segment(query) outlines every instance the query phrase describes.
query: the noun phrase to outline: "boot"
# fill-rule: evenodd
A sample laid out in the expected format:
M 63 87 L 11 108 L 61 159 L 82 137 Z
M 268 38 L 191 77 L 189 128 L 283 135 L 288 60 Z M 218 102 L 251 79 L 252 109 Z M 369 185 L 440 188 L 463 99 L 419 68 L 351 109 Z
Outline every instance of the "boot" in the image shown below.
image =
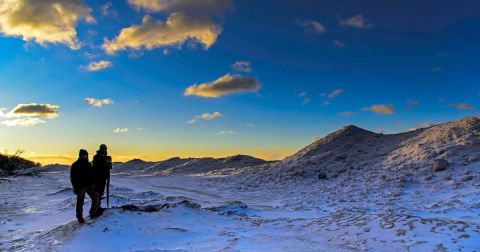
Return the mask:
M 85 223 L 85 221 L 83 217 L 81 216 L 79 217 L 77 217 L 78 222 L 81 224 Z

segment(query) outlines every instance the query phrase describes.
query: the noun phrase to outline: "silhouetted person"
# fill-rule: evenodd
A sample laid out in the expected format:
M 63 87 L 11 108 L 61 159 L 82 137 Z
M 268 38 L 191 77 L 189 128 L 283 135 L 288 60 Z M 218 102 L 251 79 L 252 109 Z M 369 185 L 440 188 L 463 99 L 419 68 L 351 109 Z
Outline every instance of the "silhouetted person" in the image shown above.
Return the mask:
M 85 222 L 83 215 L 83 206 L 85 198 L 85 194 L 87 193 L 91 199 L 90 216 L 92 218 L 96 217 L 99 205 L 99 198 L 98 194 L 95 190 L 94 185 L 94 178 L 93 169 L 89 161 L 88 156 L 88 152 L 82 148 L 79 152 L 79 157 L 77 161 L 72 164 L 70 174 L 71 181 L 73 188 L 74 192 L 77 196 L 76 209 L 76 216 L 80 224 Z
M 93 159 L 93 166 L 95 181 L 95 188 L 99 195 L 99 203 L 100 215 L 102 211 L 101 204 L 101 200 L 103 195 L 105 191 L 105 187 L 109 178 L 110 180 L 110 170 L 112 167 L 112 158 L 108 155 L 107 150 L 107 146 L 104 144 L 102 144 Z

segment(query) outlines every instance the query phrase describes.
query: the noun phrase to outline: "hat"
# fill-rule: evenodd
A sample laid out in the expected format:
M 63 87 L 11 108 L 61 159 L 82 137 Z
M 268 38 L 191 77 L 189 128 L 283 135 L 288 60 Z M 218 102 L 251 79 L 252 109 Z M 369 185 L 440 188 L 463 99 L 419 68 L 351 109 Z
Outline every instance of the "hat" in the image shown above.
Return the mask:
M 82 149 L 80 149 L 79 153 L 79 157 L 80 156 L 88 155 L 88 152 L 86 150 Z

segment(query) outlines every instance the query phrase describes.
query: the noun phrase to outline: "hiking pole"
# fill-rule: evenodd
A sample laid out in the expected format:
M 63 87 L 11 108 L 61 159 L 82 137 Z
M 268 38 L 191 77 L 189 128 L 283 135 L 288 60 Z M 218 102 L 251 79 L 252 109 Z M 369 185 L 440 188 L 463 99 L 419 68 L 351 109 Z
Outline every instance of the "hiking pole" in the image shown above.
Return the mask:
M 107 180 L 107 190 L 106 188 L 107 198 L 106 200 L 107 204 L 107 208 L 109 208 L 109 195 L 110 179 L 110 175 L 108 175 Z

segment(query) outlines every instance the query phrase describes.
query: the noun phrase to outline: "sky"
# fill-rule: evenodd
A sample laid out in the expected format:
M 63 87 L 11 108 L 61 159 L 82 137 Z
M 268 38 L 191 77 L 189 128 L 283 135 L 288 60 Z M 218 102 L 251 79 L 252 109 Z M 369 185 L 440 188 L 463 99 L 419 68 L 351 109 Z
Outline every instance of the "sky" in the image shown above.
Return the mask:
M 268 0 L 121 0 L 116 1 L 76 0 L 5 0 L 0 2 L 0 149 L 11 153 L 21 149 L 24 157 L 43 163 L 72 163 L 81 147 L 93 154 L 101 143 L 107 144 L 114 161 L 124 161 L 134 158 L 156 161 L 174 157 L 221 157 L 238 154 L 246 154 L 272 160 L 284 158 L 320 137 L 351 124 L 379 133 L 396 133 L 479 114 L 480 98 L 480 3 L 476 0 L 449 1 L 445 0 L 401 1 L 365 0 L 306 1 Z

